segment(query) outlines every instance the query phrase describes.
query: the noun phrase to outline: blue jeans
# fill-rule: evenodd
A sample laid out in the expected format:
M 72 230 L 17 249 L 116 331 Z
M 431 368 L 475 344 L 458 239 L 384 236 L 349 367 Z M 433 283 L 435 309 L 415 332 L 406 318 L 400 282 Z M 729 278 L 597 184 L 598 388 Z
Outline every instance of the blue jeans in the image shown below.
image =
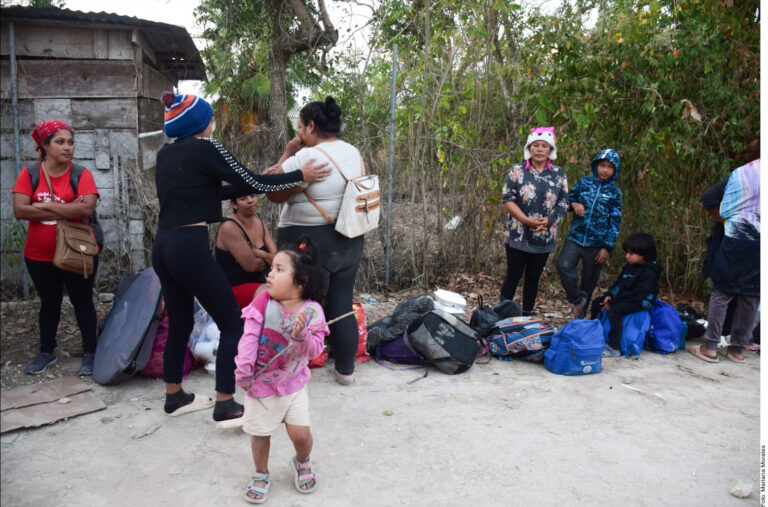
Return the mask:
M 601 247 L 587 247 L 581 246 L 567 239 L 556 263 L 556 267 L 567 296 L 568 301 L 572 304 L 578 304 L 584 297 L 588 302 L 599 280 L 602 264 L 594 263 Z M 581 283 L 578 279 L 578 265 L 582 261 Z

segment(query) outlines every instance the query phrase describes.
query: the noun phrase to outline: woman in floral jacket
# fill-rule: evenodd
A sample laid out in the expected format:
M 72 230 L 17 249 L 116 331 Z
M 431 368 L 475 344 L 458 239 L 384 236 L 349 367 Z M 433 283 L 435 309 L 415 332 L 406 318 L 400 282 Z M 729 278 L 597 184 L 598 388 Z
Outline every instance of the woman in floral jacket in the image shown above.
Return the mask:
M 567 179 L 563 169 L 551 163 L 557 156 L 553 127 L 539 127 L 531 130 L 524 148 L 525 160 L 513 166 L 507 175 L 503 189 L 502 203 L 509 216 L 505 242 L 507 265 L 506 276 L 501 288 L 501 299 L 513 299 L 520 279 L 524 276 L 522 315 L 533 315 L 539 280 L 549 255 L 554 250 L 558 223 L 565 215 L 569 206 Z

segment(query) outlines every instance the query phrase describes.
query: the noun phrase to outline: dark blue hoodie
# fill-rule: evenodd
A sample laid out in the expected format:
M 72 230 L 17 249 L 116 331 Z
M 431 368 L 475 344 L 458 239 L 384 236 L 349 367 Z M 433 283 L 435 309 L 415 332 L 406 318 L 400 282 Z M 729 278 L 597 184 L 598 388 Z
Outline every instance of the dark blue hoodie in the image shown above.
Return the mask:
M 611 250 L 616 242 L 621 224 L 622 210 L 622 193 L 616 183 L 620 169 L 620 158 L 618 153 L 611 149 L 604 149 L 593 158 L 591 165 L 593 175 L 580 178 L 569 192 L 569 199 L 571 203 L 577 202 L 583 205 L 585 209 L 584 217 L 580 217 L 575 214 L 566 239 L 584 247 L 600 247 Z M 614 175 L 607 181 L 603 182 L 599 180 L 597 173 L 597 163 L 604 159 L 610 161 L 615 167 Z

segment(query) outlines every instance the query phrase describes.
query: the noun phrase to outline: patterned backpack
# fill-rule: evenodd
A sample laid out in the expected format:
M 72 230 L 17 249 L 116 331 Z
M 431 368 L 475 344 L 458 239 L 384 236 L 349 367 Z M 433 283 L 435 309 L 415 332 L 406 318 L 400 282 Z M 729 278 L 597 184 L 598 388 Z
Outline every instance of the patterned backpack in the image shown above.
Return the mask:
M 498 321 L 490 334 L 486 339 L 487 347 L 491 354 L 502 360 L 521 359 L 534 362 L 542 362 L 544 358 L 544 353 L 549 345 L 550 341 L 556 330 L 550 325 L 543 322 L 540 318 L 533 316 L 519 316 Z

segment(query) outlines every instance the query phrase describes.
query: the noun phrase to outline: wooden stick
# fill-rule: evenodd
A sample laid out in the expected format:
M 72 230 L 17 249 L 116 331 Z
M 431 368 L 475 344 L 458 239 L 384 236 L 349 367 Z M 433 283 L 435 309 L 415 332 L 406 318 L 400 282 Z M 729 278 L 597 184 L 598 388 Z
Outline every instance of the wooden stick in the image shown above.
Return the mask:
M 326 321 L 326 325 L 330 325 L 335 323 L 345 318 L 354 314 L 355 312 L 353 309 L 352 311 L 337 317 L 327 322 Z
M 264 365 L 253 377 L 255 379 L 278 358 L 286 353 L 293 348 L 293 342 L 277 354 Z M 343 319 L 354 314 L 354 310 L 335 318 L 330 321 L 326 322 L 326 325 L 330 325 Z

